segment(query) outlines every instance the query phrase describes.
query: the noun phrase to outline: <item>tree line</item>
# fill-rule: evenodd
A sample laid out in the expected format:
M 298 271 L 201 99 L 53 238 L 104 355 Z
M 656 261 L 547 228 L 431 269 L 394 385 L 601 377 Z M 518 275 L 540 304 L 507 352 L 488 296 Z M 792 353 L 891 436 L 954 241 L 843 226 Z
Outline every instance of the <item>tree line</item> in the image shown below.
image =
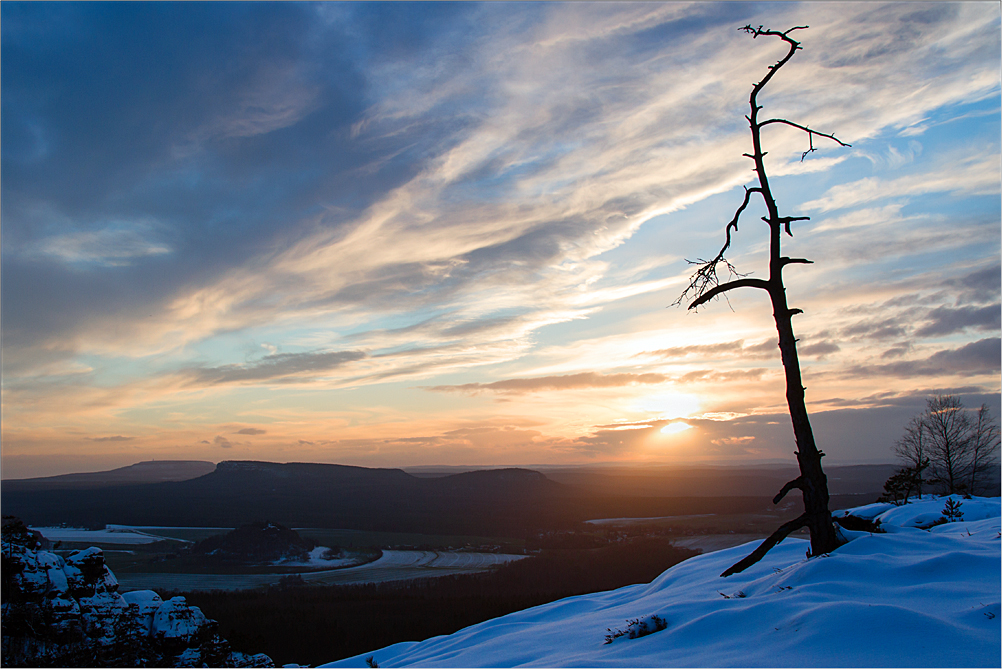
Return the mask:
M 960 494 L 975 495 L 989 492 L 996 483 L 1000 437 L 999 426 L 986 403 L 974 411 L 967 409 L 958 397 L 951 395 L 938 395 L 929 399 L 925 410 L 911 419 L 893 450 L 905 464 L 885 483 L 882 501 L 906 502 L 910 496 L 932 491 L 942 494 Z

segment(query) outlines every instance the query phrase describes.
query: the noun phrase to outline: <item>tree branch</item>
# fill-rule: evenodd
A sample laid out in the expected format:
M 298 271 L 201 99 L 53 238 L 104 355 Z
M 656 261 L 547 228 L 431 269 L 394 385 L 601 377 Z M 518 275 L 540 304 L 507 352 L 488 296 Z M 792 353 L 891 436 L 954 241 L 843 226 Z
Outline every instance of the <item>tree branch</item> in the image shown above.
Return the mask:
M 813 145 L 813 136 L 816 135 L 833 140 L 843 147 L 851 147 L 851 145 L 843 142 L 835 137 L 834 134 L 827 134 L 812 130 L 807 127 L 785 119 L 769 119 L 758 124 L 759 129 L 760 128 L 773 123 L 781 123 L 805 131 L 809 135 L 810 148 L 802 154 L 801 163 L 805 159 L 808 154 L 817 150 Z
M 749 24 L 740 29 L 752 35 L 753 39 L 759 36 L 775 36 L 779 37 L 790 46 L 789 51 L 786 56 L 776 63 L 768 68 L 769 71 L 763 79 L 754 86 L 750 101 L 753 108 L 758 107 L 755 101 L 759 91 L 764 87 L 777 71 L 791 59 L 795 52 L 801 48 L 800 43 L 788 36 L 788 33 L 798 29 L 805 29 L 809 26 L 797 26 L 786 31 L 782 32 L 766 29 L 765 30 L 761 24 L 758 28 L 754 28 Z
M 780 217 L 774 221 L 783 224 L 785 232 L 789 236 L 793 236 L 790 224 L 795 221 L 810 220 L 810 217 Z M 762 219 L 768 223 L 770 221 L 766 219 Z
M 789 264 L 813 264 L 813 261 L 804 258 L 800 258 L 780 257 L 780 265 L 785 266 Z
M 763 289 L 767 291 L 771 291 L 771 284 L 767 281 L 755 278 L 744 278 L 717 285 L 703 293 L 693 301 L 688 308 L 690 310 L 699 306 L 719 295 L 730 290 L 743 287 L 751 287 Z
M 731 233 L 738 230 L 738 225 L 740 217 L 749 204 L 752 193 L 762 193 L 762 188 L 746 188 L 743 200 L 729 223 L 725 226 L 725 242 L 721 249 L 713 259 L 708 261 L 700 260 L 687 262 L 700 265 L 699 269 L 691 276 L 688 286 L 671 305 L 675 306 L 679 305 L 692 294 L 698 299 L 707 291 L 712 288 L 720 285 L 720 278 L 717 271 L 718 264 L 723 263 L 730 276 L 742 277 L 747 276 L 740 273 L 726 260 L 724 256 L 732 241 Z
M 720 577 L 726 577 L 736 573 L 739 573 L 761 560 L 767 552 L 793 532 L 807 525 L 807 515 L 805 514 L 784 524 L 765 540 L 749 555 L 723 572 Z
M 780 492 L 773 498 L 773 504 L 778 504 L 793 488 L 803 489 L 804 480 L 802 476 L 795 478 L 784 485 Z

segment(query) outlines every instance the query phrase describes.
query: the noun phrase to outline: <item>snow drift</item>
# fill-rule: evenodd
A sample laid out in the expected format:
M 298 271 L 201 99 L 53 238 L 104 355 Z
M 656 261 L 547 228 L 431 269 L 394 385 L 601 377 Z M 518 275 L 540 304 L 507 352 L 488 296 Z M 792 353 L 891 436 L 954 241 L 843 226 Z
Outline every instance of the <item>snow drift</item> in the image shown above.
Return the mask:
M 423 666 L 464 667 L 552 666 L 625 667 L 672 666 L 1000 666 L 1000 499 L 952 497 L 961 504 L 964 520 L 946 523 L 941 514 L 947 499 L 928 496 L 902 507 L 875 503 L 850 512 L 877 521 L 885 533 L 843 532 L 850 541 L 831 554 L 806 559 L 808 540 L 788 538 L 747 571 L 722 579 L 719 573 L 754 549 L 754 543 L 695 557 L 668 570 L 651 583 L 569 598 L 509 615 L 422 642 L 401 643 L 322 667 L 364 667 L 368 657 L 383 667 Z

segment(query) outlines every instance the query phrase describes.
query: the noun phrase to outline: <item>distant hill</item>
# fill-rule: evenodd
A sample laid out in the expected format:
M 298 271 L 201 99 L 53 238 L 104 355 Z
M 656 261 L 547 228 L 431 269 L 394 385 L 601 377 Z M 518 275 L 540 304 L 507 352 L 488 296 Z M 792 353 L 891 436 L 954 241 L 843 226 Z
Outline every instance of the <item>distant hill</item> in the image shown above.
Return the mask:
M 160 460 L 142 462 L 108 471 L 68 474 L 55 476 L 24 479 L 6 479 L 2 481 L 2 487 L 7 490 L 76 489 L 171 481 L 179 481 L 197 478 L 213 471 L 216 467 L 215 463 L 204 461 Z
M 194 555 L 208 556 L 221 561 L 253 562 L 272 561 L 287 558 L 304 560 L 316 545 L 316 541 L 302 538 L 296 531 L 284 526 L 265 521 L 261 521 L 242 526 L 224 535 L 215 535 L 198 542 L 190 549 Z
M 522 469 L 500 469 L 468 472 L 436 478 L 418 478 L 398 469 L 377 469 L 329 464 L 226 461 L 202 477 L 181 481 L 97 487 L 9 486 L 5 482 L 1 490 L 4 513 L 14 513 L 35 526 L 64 523 L 85 527 L 111 523 L 127 525 L 236 526 L 266 519 L 289 526 L 462 535 L 521 537 L 538 530 L 563 528 L 591 518 L 653 516 L 680 514 L 750 512 L 772 508 L 768 497 L 641 497 L 601 492 L 555 482 L 539 472 Z
M 552 480 L 610 494 L 659 497 L 668 496 L 774 496 L 785 483 L 799 475 L 797 465 L 788 465 L 726 466 L 701 466 L 689 465 L 667 466 L 649 466 L 625 465 L 605 467 L 554 467 L 541 470 Z M 825 466 L 830 494 L 852 496 L 879 493 L 884 483 L 898 468 L 892 464 Z

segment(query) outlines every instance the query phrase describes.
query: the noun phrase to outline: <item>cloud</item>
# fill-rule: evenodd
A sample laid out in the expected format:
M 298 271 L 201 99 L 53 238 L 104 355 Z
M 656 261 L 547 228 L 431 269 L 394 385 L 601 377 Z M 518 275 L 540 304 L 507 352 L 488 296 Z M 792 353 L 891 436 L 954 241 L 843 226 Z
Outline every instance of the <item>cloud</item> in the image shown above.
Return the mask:
M 881 354 L 881 358 L 891 358 L 900 357 L 908 353 L 912 350 L 913 346 L 911 342 L 905 341 L 894 347 L 887 349 Z
M 999 370 L 1002 357 L 1002 340 L 997 337 L 983 339 L 958 348 L 939 351 L 929 357 L 929 362 L 934 365 L 940 364 L 958 371 L 990 372 Z
M 213 444 L 219 447 L 230 449 L 234 444 L 224 437 L 218 434 L 213 440 Z
M 854 182 L 833 186 L 821 198 L 803 203 L 800 208 L 807 211 L 818 210 L 823 212 L 852 207 L 878 200 L 937 192 L 984 194 L 998 193 L 1000 174 L 996 150 L 989 153 L 983 150 L 975 155 L 958 159 L 951 164 L 938 166 L 934 171 L 900 177 L 889 181 L 876 177 L 868 177 Z
M 962 331 L 968 328 L 982 331 L 987 330 L 998 330 L 1002 325 L 1002 307 L 996 304 L 984 307 L 952 307 L 942 306 L 931 311 L 926 315 L 930 322 L 915 331 L 915 335 L 923 337 L 942 336 Z
M 685 383 L 701 382 L 704 383 L 713 382 L 726 383 L 736 381 L 758 380 L 769 370 L 763 369 L 750 369 L 748 370 L 730 370 L 726 371 L 704 370 L 698 370 L 684 374 L 678 378 L 678 382 Z
M 269 355 L 254 363 L 244 364 L 233 364 L 216 367 L 189 368 L 181 371 L 182 375 L 188 378 L 190 383 L 208 385 L 268 381 L 296 376 L 311 378 L 328 373 L 348 363 L 366 358 L 366 354 L 360 351 L 328 351 L 307 353 L 286 353 Z
M 359 407 L 337 412 L 337 419 L 381 431 L 406 377 L 447 392 L 496 393 L 513 408 L 522 392 L 617 386 L 639 392 L 661 382 L 773 381 L 760 370 L 717 369 L 716 359 L 779 360 L 766 313 L 713 329 L 662 316 L 663 296 L 687 271 L 681 257 L 698 253 L 734 211 L 730 198 L 749 182 L 746 94 L 781 47 L 734 31 L 734 20 L 812 26 L 797 57 L 770 86 L 766 112 L 808 124 L 855 144 L 799 164 L 805 137 L 794 129 L 773 127 L 768 140 L 770 168 L 788 194 L 818 183 L 835 186 L 807 205 L 838 214 L 786 243 L 794 250 L 804 237 L 824 253 L 790 290 L 809 321 L 801 353 L 821 357 L 841 350 L 849 360 L 874 339 L 898 362 L 932 347 L 902 345 L 917 330 L 985 333 L 998 294 L 997 205 L 998 171 L 997 129 L 970 121 L 998 103 L 998 9 L 975 2 L 938 6 L 919 16 L 913 4 L 601 4 L 579 3 L 420 5 L 184 5 L 45 5 L 3 7 L 5 19 L 3 251 L 4 408 L 25 425 L 45 398 L 72 397 L 78 435 L 116 430 L 114 416 L 231 412 L 226 396 L 284 382 L 362 388 Z M 266 398 L 258 415 L 301 419 L 315 398 Z M 675 371 L 641 375 L 628 357 L 640 350 Z M 867 299 L 879 307 L 907 292 L 916 302 L 866 314 L 847 310 Z M 573 360 L 600 331 L 611 355 Z M 581 422 L 561 415 L 560 435 L 576 434 Z M 51 371 L 75 364 L 89 371 L 69 377 Z M 553 448 L 588 446 L 561 435 Z M 963 362 L 946 357 L 922 364 L 943 367 Z M 362 387 L 382 383 L 378 403 Z M 740 252 L 748 258 L 761 250 L 757 240 Z M 217 418 L 222 433 L 235 423 Z M 144 435 L 161 427 L 154 416 Z
M 908 334 L 908 323 L 905 315 L 896 315 L 888 318 L 870 319 L 862 320 L 841 329 L 840 333 L 844 336 L 879 340 L 901 338 Z
M 820 359 L 824 358 L 829 354 L 839 352 L 842 348 L 832 341 L 822 341 L 798 347 L 798 353 L 802 355 L 816 357 Z
M 745 359 L 771 358 L 777 355 L 777 344 L 775 340 L 770 339 L 757 344 L 745 346 L 743 340 L 713 344 L 689 345 L 642 352 L 634 357 L 651 356 L 669 360 L 691 357 L 701 358 L 738 357 Z
M 897 376 L 904 377 L 933 376 L 955 374 L 965 375 L 974 374 L 991 374 L 1000 370 L 1000 358 L 1002 358 L 1002 340 L 996 337 L 983 339 L 952 349 L 944 349 L 934 353 L 924 360 L 914 360 L 874 365 L 857 365 L 847 368 L 844 372 L 844 376 L 863 377 Z
M 234 433 L 234 434 L 251 435 L 261 435 L 266 433 L 266 431 L 262 429 L 252 428 L 244 428 Z
M 959 297 L 958 302 L 965 304 L 982 304 L 988 302 L 997 302 L 1002 292 L 1002 267 L 996 262 L 987 267 L 976 270 L 959 278 L 946 281 L 944 285 L 952 287 L 962 287 L 963 291 Z
M 416 305 L 438 305 L 460 298 L 460 317 L 484 315 L 471 304 L 486 284 L 510 288 L 519 303 L 551 309 L 571 297 L 567 289 L 602 279 L 603 268 L 584 262 L 621 244 L 654 215 L 682 208 L 748 180 L 740 155 L 746 142 L 739 116 L 706 112 L 731 108 L 762 65 L 748 56 L 749 42 L 727 26 L 734 19 L 706 6 L 602 9 L 567 5 L 524 8 L 500 22 L 485 20 L 499 9 L 447 12 L 443 24 L 423 22 L 424 12 L 408 8 L 407 68 L 384 55 L 363 63 L 357 53 L 369 53 L 368 11 L 348 12 L 313 26 L 310 11 L 258 8 L 218 34 L 222 44 L 250 44 L 240 68 L 208 76 L 221 103 L 212 107 L 199 95 L 188 128 L 214 128 L 202 141 L 208 157 L 232 170 L 219 182 L 171 172 L 165 183 L 205 185 L 219 210 L 192 211 L 190 220 L 240 220 L 240 238 L 218 239 L 226 224 L 192 231 L 179 256 L 202 264 L 192 280 L 164 295 L 163 315 L 140 323 L 140 336 L 122 336 L 129 345 L 178 345 L 296 315 L 313 318 L 345 308 L 392 309 L 405 300 Z M 901 99 L 922 77 L 910 68 L 926 43 L 913 39 L 880 48 L 879 68 L 865 59 L 824 63 L 826 85 L 815 83 L 818 56 L 861 41 L 841 26 L 846 17 L 830 9 L 793 6 L 778 11 L 793 20 L 806 11 L 820 22 L 800 63 L 778 95 L 807 84 L 805 115 L 832 121 L 851 119 L 858 135 L 954 100 L 967 100 L 984 87 L 970 43 L 971 31 L 987 20 L 976 14 L 943 15 L 922 29 L 936 30 L 958 81 L 964 80 L 965 90 L 938 88 L 935 96 Z M 266 164 L 282 167 L 288 160 L 309 183 L 292 184 L 251 167 Z M 902 19 L 896 12 L 855 10 L 894 35 Z M 800 138 L 779 134 L 772 155 L 794 155 Z M 375 171 L 360 182 L 374 190 L 366 195 L 334 184 L 356 183 L 363 163 Z M 879 79 L 878 94 L 861 99 L 850 91 L 869 79 Z M 630 286 L 595 287 L 582 297 L 630 294 Z M 338 43 L 331 56 L 341 67 L 332 68 L 324 55 L 302 45 Z M 317 198 L 330 206 L 290 224 L 288 211 L 313 211 Z M 252 38 L 265 24 L 274 27 L 273 39 L 263 43 Z M 700 61 L 700 71 L 673 65 L 678 56 Z M 202 202 L 179 187 L 170 201 Z M 349 147 L 334 118 L 355 129 Z M 198 9 L 215 25 L 226 15 Z M 449 33 L 449 49 L 431 36 Z M 284 232 L 275 240 L 261 235 L 277 228 Z M 336 82 L 317 75 L 337 70 Z M 371 99 L 361 100 L 351 92 L 364 90 Z M 89 337 L 109 337 L 106 327 Z M 234 270 L 252 260 L 253 270 Z M 568 33 L 568 24 L 589 28 Z M 120 325 L 136 326 L 131 314 Z M 883 40 L 876 32 L 863 42 Z
M 171 253 L 172 249 L 152 236 L 150 225 L 141 223 L 137 225 L 118 224 L 93 231 L 74 232 L 42 238 L 28 245 L 25 250 L 25 257 L 40 256 L 47 256 L 69 264 L 93 264 L 111 267 L 129 265 L 141 258 Z
M 100 442 L 119 442 L 130 441 L 135 439 L 135 437 L 128 436 L 114 435 L 116 436 L 96 437 L 86 437 L 84 438 L 91 441 Z
M 902 391 L 883 391 L 854 399 L 838 398 L 830 398 L 823 400 L 824 405 L 842 408 L 868 409 L 894 407 L 907 408 L 917 413 L 923 409 L 928 398 L 938 395 L 958 395 L 967 406 L 976 406 L 982 403 L 997 403 L 999 399 L 998 393 L 992 393 L 983 386 L 937 386 L 921 388 L 910 387 Z
M 671 380 L 667 375 L 654 373 L 636 374 L 632 373 L 604 374 L 586 372 L 577 374 L 534 378 L 512 379 L 488 383 L 472 383 L 450 386 L 431 386 L 424 389 L 439 392 L 458 392 L 468 394 L 476 394 L 487 391 L 509 394 L 519 394 L 531 392 L 591 388 L 617 387 L 640 384 L 659 384 Z

